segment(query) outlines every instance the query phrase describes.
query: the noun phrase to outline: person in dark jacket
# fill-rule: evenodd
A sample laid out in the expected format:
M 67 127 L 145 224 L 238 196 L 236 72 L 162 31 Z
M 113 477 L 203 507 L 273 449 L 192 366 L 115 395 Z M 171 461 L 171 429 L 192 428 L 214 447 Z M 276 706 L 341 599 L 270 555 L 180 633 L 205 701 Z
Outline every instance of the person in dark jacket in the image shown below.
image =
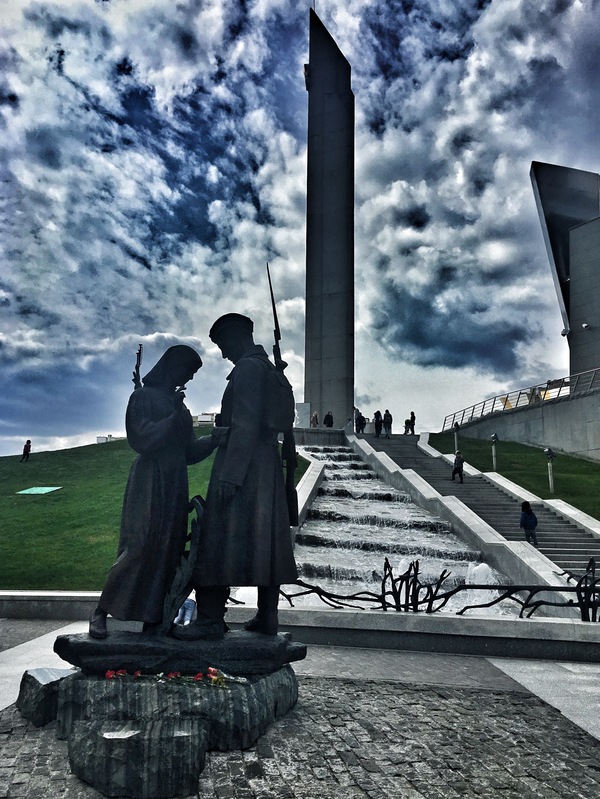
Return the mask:
M 333 416 L 331 411 L 328 411 L 325 415 L 323 419 L 323 423 L 326 428 L 332 428 L 333 426 Z
M 532 543 L 537 549 L 538 543 L 536 532 L 537 523 L 537 518 L 528 501 L 523 501 L 521 507 L 520 528 L 524 530 L 525 536 L 528 543 Z
M 379 438 L 381 434 L 383 425 L 382 415 L 379 409 L 374 412 L 374 420 L 375 438 Z
M 222 350 L 222 357 L 234 363 L 221 403 L 221 424 L 230 429 L 229 438 L 218 449 L 211 474 L 193 583 L 196 590 L 198 617 L 192 624 L 174 631 L 176 637 L 187 640 L 223 639 L 225 606 L 231 586 L 258 586 L 258 613 L 244 625 L 247 630 L 272 635 L 277 634 L 279 585 L 283 583 L 294 583 L 297 579 L 282 465 L 276 434 L 268 428 L 265 417 L 266 393 L 269 388 L 268 370 L 275 369 L 263 348 L 253 342 L 253 320 L 238 314 L 228 314 L 216 320 L 208 335 Z
M 461 483 L 463 483 L 463 475 L 464 459 L 460 451 L 458 449 L 455 454 L 454 464 L 451 479 L 453 482 L 458 474 Z
M 385 436 L 385 438 L 390 438 L 392 429 L 393 418 L 391 414 L 387 408 L 383 415 L 383 425 Z
M 107 634 L 106 619 L 108 614 L 122 620 L 144 622 L 147 632 L 161 622 L 164 598 L 171 584 L 185 547 L 188 525 L 188 488 L 187 465 L 203 460 L 213 451 L 223 433 L 217 430 L 213 435 L 195 439 L 191 415 L 185 405 L 182 388 L 202 365 L 201 357 L 191 347 L 179 345 L 168 349 L 143 380 L 143 387 L 136 389 L 129 399 L 126 415 L 127 441 L 138 454 L 130 470 L 124 498 L 117 560 L 109 571 L 98 605 L 90 620 L 89 635 L 95 638 L 105 638 Z
M 23 448 L 22 457 L 20 462 L 27 462 L 29 459 L 30 454 L 31 450 L 31 440 L 27 439 L 25 443 Z

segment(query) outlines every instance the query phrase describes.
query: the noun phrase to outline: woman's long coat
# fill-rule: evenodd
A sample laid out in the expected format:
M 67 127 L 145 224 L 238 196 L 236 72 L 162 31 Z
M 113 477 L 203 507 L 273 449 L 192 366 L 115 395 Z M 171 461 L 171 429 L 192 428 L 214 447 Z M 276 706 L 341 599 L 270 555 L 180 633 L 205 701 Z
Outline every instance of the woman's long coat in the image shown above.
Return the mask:
M 118 559 L 110 570 L 98 605 L 115 618 L 155 623 L 162 621 L 163 602 L 185 547 L 188 524 L 188 487 L 187 464 L 198 462 L 210 454 L 214 446 L 209 437 L 195 439 L 192 418 L 187 408 L 175 400 L 175 392 L 167 392 L 159 388 L 145 386 L 135 391 L 130 398 L 126 415 L 127 438 L 133 449 L 139 453 L 131 468 L 126 488 L 122 513 Z
M 199 586 L 267 586 L 293 582 L 298 578 L 293 552 L 282 465 L 275 434 L 265 429 L 265 396 L 268 370 L 274 368 L 262 347 L 255 344 L 254 349 L 239 360 L 229 375 L 221 406 L 221 425 L 230 428 L 228 442 L 220 445 L 215 458 L 209 486 L 198 557 L 193 582 Z M 221 479 L 238 486 L 231 500 L 222 500 L 216 492 Z

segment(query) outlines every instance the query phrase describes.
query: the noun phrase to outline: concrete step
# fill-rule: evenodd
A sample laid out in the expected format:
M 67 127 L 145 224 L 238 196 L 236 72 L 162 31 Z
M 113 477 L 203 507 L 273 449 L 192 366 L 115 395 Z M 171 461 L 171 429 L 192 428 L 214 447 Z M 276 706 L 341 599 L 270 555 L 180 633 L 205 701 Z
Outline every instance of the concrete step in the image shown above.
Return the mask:
M 509 541 L 525 541 L 524 531 L 519 530 L 520 502 L 489 482 L 482 476 L 465 475 L 463 483 L 450 481 L 451 465 L 444 461 L 426 455 L 417 449 L 417 438 L 397 436 L 390 439 L 375 439 L 370 436 L 364 436 L 375 449 L 385 452 L 403 469 L 412 469 L 443 496 L 454 495 Z M 600 560 L 600 540 L 548 509 L 533 506 L 538 520 L 538 530 L 537 535 L 541 552 L 554 562 L 559 570 L 584 572 L 591 556 Z

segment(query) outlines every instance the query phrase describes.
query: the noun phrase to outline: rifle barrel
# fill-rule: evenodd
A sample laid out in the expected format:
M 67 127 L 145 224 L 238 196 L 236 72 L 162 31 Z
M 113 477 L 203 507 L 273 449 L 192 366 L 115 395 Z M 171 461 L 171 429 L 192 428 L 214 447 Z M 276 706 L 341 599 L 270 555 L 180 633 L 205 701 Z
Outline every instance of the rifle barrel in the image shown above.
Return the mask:
M 268 261 L 267 263 L 267 273 L 272 306 L 273 315 L 274 323 L 274 337 L 277 344 L 281 339 L 281 335 L 278 320 L 274 295 Z

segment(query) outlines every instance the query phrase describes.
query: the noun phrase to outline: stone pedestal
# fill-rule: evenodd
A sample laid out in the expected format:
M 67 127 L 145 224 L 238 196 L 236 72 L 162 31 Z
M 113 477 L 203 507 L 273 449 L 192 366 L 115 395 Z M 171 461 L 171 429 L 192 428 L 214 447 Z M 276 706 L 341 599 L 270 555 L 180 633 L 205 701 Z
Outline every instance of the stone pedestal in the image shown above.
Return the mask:
M 188 796 L 197 792 L 199 776 L 204 767 L 207 744 L 207 725 L 200 720 L 167 718 L 163 720 L 127 722 L 75 722 L 68 745 L 70 767 L 74 774 L 107 796 L 130 797 L 165 797 Z
M 68 739 L 69 761 L 73 773 L 108 796 L 122 796 L 150 799 L 195 794 L 207 750 L 245 749 L 253 745 L 270 724 L 294 706 L 298 695 L 297 679 L 289 664 L 271 675 L 250 677 L 244 682 L 219 685 L 126 677 L 109 679 L 79 675 L 63 680 L 59 690 L 57 735 Z
M 197 684 L 172 680 L 165 680 L 122 678 L 108 679 L 78 675 L 63 681 L 60 686 L 57 719 L 57 737 L 71 739 L 76 722 L 113 722 L 117 724 L 130 721 L 148 723 L 168 718 L 199 720 L 207 725 L 208 733 L 208 748 L 217 750 L 244 749 L 254 744 L 270 723 L 294 706 L 298 695 L 297 679 L 291 667 L 287 666 L 270 675 L 250 677 L 243 683 L 225 683 L 224 687 L 203 682 Z
M 149 799 L 195 794 L 207 750 L 231 751 L 251 747 L 274 720 L 288 712 L 297 703 L 298 682 L 289 662 L 306 657 L 306 645 L 291 642 L 289 635 L 268 636 L 245 632 L 228 633 L 222 641 L 183 642 L 170 638 L 122 631 L 98 642 L 86 635 L 58 637 L 54 651 L 81 669 L 52 674 L 29 672 L 24 676 L 18 705 L 26 717 L 41 725 L 57 717 L 57 736 L 68 740 L 69 762 L 73 773 L 106 795 Z M 193 680 L 199 671 L 206 674 L 210 666 L 226 674 L 215 683 L 209 679 Z M 54 706 L 48 698 L 54 683 Z M 180 672 L 184 677 L 167 677 L 171 672 Z M 126 670 L 126 675 L 114 676 L 116 670 Z
M 286 664 L 306 657 L 306 645 L 292 641 L 288 633 L 271 636 L 243 631 L 230 632 L 220 641 L 183 641 L 164 635 L 150 635 L 138 632 L 120 631 L 110 634 L 106 639 L 96 640 L 86 634 L 58 636 L 53 649 L 64 660 L 78 667 L 85 673 L 91 675 L 104 675 L 106 671 L 124 669 L 131 673 L 140 669 L 145 674 L 177 672 L 188 674 L 205 672 L 210 665 L 232 675 L 270 674 Z

